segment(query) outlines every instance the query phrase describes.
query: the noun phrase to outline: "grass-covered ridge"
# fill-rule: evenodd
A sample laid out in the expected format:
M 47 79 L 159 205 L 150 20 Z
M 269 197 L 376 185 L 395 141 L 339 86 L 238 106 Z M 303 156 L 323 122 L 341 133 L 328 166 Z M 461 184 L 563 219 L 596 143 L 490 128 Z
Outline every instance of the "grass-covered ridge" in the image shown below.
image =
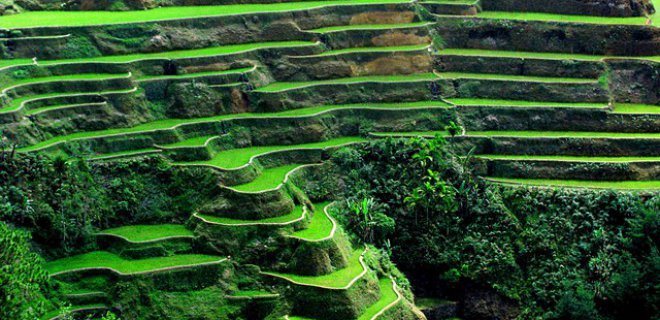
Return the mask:
M 353 251 L 348 263 L 347 267 L 338 270 L 329 274 L 317 276 L 305 276 L 287 273 L 265 272 L 264 274 L 280 278 L 299 285 L 320 287 L 330 289 L 346 289 L 350 286 L 367 272 L 366 266 L 362 260 L 362 256 L 366 251 L 366 249 L 359 249 Z
M 216 154 L 213 159 L 207 161 L 187 162 L 183 162 L 177 163 L 184 165 L 208 165 L 224 169 L 234 169 L 239 168 L 249 163 L 254 157 L 268 153 L 281 151 L 305 149 L 320 149 L 367 141 L 367 139 L 359 137 L 344 137 L 342 138 L 337 138 L 324 141 L 294 145 L 262 146 L 256 146 L 222 151 Z
M 81 26 L 119 24 L 167 20 L 228 16 L 233 15 L 263 13 L 271 13 L 306 10 L 330 6 L 399 3 L 406 3 L 410 1 L 396 0 L 333 0 L 329 1 L 310 1 L 263 4 L 248 4 L 204 6 L 202 11 L 198 6 L 164 7 L 147 10 L 103 12 L 93 11 L 35 11 L 0 17 L 0 28 L 10 29 L 15 28 L 48 27 Z
M 245 113 L 220 115 L 211 117 L 182 119 L 167 119 L 150 122 L 133 127 L 109 129 L 94 131 L 87 131 L 58 136 L 52 138 L 32 145 L 19 148 L 18 152 L 29 152 L 38 150 L 61 143 L 74 140 L 94 138 L 133 133 L 172 129 L 180 125 L 236 119 L 255 118 L 300 117 L 313 115 L 335 110 L 354 108 L 381 109 L 429 108 L 436 107 L 445 108 L 450 106 L 440 101 L 420 101 L 418 102 L 396 103 L 365 103 L 361 104 L 327 105 L 269 113 Z
M 232 186 L 231 189 L 241 192 L 260 192 L 274 189 L 283 184 L 288 174 L 306 164 L 289 164 L 263 170 L 257 178 L 250 182 L 243 184 Z
M 230 218 L 196 213 L 194 216 L 206 223 L 213 224 L 238 227 L 243 226 L 275 225 L 285 225 L 302 220 L 306 215 L 306 211 L 307 209 L 299 205 L 294 208 L 291 212 L 285 215 L 263 219 L 257 220 L 234 219 Z
M 109 235 L 121 237 L 132 242 L 142 242 L 153 241 L 161 239 L 177 237 L 193 237 L 194 233 L 183 225 L 175 224 L 160 224 L 158 225 L 133 225 L 109 229 L 104 230 L 98 233 L 101 235 Z
M 431 81 L 439 79 L 439 77 L 432 73 L 421 73 L 420 74 L 381 76 L 369 76 L 353 77 L 314 81 L 288 82 L 277 82 L 257 89 L 256 92 L 276 92 L 322 85 L 330 85 L 351 84 L 375 82 L 386 83 L 408 82 L 425 81 Z
M 318 241 L 332 237 L 336 227 L 336 223 L 327 213 L 328 208 L 331 204 L 331 202 L 314 203 L 314 213 L 309 225 L 304 229 L 291 234 L 292 237 L 301 239 L 307 241 Z
M 143 53 L 123 55 L 110 55 L 87 58 L 52 60 L 38 60 L 38 66 L 48 66 L 64 64 L 85 63 L 127 63 L 145 60 L 169 60 L 196 58 L 209 57 L 241 53 L 255 50 L 279 48 L 289 48 L 311 46 L 317 45 L 318 43 L 301 41 L 275 41 L 273 42 L 261 42 L 219 46 L 187 50 L 179 50 L 149 53 Z M 12 59 L 8 60 L 0 60 L 0 69 L 12 66 L 23 65 L 30 65 L 34 62 L 30 59 Z
M 576 180 L 564 180 L 542 179 L 501 178 L 496 177 L 487 177 L 486 179 L 497 183 L 526 185 L 548 187 L 559 187 L 582 188 L 609 189 L 628 189 L 645 190 L 660 189 L 660 180 L 640 181 L 598 181 Z
M 357 320 L 371 320 L 376 318 L 385 311 L 393 306 L 400 299 L 399 295 L 396 291 L 394 282 L 390 278 L 386 277 L 382 277 L 379 281 L 380 297 L 378 301 L 367 308 L 363 314 Z
M 93 269 L 109 269 L 121 274 L 128 275 L 163 271 L 180 268 L 192 267 L 205 264 L 223 262 L 225 258 L 216 256 L 196 254 L 185 254 L 163 257 L 148 258 L 136 260 L 129 260 L 105 251 L 96 251 L 88 253 L 69 257 L 53 261 L 47 262 L 45 266 L 46 271 L 53 275 L 62 273 Z
M 633 162 L 660 162 L 660 156 L 656 157 L 600 157 L 578 156 L 548 155 L 478 155 L 479 158 L 482 158 L 494 160 L 509 160 L 532 161 L 564 161 L 587 162 L 614 162 L 618 163 Z

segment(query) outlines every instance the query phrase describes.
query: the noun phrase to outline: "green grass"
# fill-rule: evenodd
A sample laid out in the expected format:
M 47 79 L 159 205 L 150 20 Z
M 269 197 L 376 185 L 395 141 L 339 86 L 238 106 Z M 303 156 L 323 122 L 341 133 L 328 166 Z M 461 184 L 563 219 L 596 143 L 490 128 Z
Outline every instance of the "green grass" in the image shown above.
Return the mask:
M 166 75 L 146 76 L 140 77 L 136 80 L 141 81 L 162 80 L 169 79 L 184 79 L 201 77 L 208 76 L 215 76 L 231 74 L 236 74 L 243 73 L 249 71 L 253 69 L 253 67 L 246 67 L 244 68 L 232 69 L 220 71 L 213 71 L 193 73 L 173 75 Z
M 183 225 L 175 224 L 161 224 L 157 225 L 134 225 L 104 230 L 98 234 L 108 234 L 123 237 L 131 241 L 136 242 L 151 241 L 171 237 L 190 237 L 194 236 L 194 233 Z
M 616 104 L 614 109 L 614 113 L 623 113 L 644 114 L 660 114 L 660 106 L 656 105 L 631 104 L 630 104 Z M 660 10 L 660 8 L 657 9 Z
M 205 143 L 210 139 L 214 137 L 218 137 L 215 135 L 204 135 L 206 136 L 192 137 L 194 138 L 185 139 L 185 140 L 174 143 L 163 145 L 160 146 L 162 147 L 168 148 L 189 147 L 199 147 L 204 146 Z
M 354 53 L 382 52 L 399 52 L 414 51 L 423 50 L 427 48 L 430 44 L 420 44 L 418 45 L 399 46 L 379 47 L 359 47 L 343 49 L 326 51 L 314 56 L 327 56 Z
M 109 153 L 98 154 L 93 156 L 88 157 L 87 159 L 92 160 L 96 160 L 104 158 L 112 157 L 113 158 L 118 157 L 135 156 L 144 154 L 160 152 L 160 150 L 153 148 L 145 148 L 147 149 L 130 150 L 117 152 Z
M 507 137 L 545 137 L 552 138 L 556 137 L 579 138 L 649 138 L 656 139 L 660 138 L 660 133 L 632 133 L 610 132 L 597 132 L 575 131 L 472 131 L 468 131 L 466 135 L 471 136 Z
M 41 107 L 27 110 L 24 114 L 27 115 L 32 115 L 42 113 L 48 111 L 61 110 L 65 109 L 78 108 L 85 108 L 85 110 L 89 110 L 90 108 L 94 108 L 108 105 L 107 102 L 87 102 L 89 103 L 67 104 L 63 104 L 48 106 Z
M 494 182 L 509 184 L 519 184 L 539 186 L 573 187 L 586 188 L 620 189 L 656 189 L 660 188 L 660 180 L 642 181 L 597 181 L 575 180 L 562 180 L 540 179 L 521 179 L 499 178 L 488 177 L 487 179 Z
M 487 19 L 510 20 L 538 21 L 555 22 L 600 24 L 642 25 L 647 23 L 647 17 L 608 17 L 596 16 L 570 15 L 546 13 L 528 12 L 510 12 L 484 11 L 477 14 L 477 17 Z
M 446 100 L 460 106 L 496 106 L 519 107 L 568 107 L 591 108 L 603 108 L 608 106 L 607 102 L 599 103 L 574 103 L 556 102 L 534 101 L 512 100 L 476 99 L 468 98 L 452 98 Z
M 340 289 L 347 286 L 364 271 L 363 267 L 360 262 L 359 259 L 363 252 L 363 248 L 358 250 L 354 250 L 348 263 L 347 267 L 338 270 L 329 274 L 317 276 L 307 276 L 285 273 L 268 272 L 268 274 L 279 276 L 289 280 L 308 285 L 317 286 L 322 286 L 336 289 Z
M 198 49 L 169 51 L 163 52 L 108 56 L 86 58 L 55 60 L 38 60 L 39 65 L 43 66 L 73 63 L 96 63 L 100 62 L 113 63 L 128 63 L 141 60 L 158 59 L 176 59 L 208 57 L 232 54 L 260 49 L 273 48 L 285 48 L 290 47 L 313 46 L 317 44 L 303 41 L 280 41 L 278 42 L 269 42 L 251 43 L 221 46 Z M 13 60 L 0 60 L 0 68 L 15 65 L 32 65 L 32 59 L 15 59 Z
M 650 60 L 655 61 L 660 61 L 660 56 L 630 57 L 596 55 L 560 53 L 538 52 L 507 51 L 501 50 L 466 49 L 458 48 L 451 48 L 449 49 L 444 49 L 438 52 L 439 55 L 452 55 L 478 57 L 493 57 L 512 58 L 535 59 L 560 60 L 571 60 L 594 61 L 600 61 L 604 59 L 614 59 L 618 58 Z
M 278 294 L 264 291 L 250 290 L 240 290 L 242 291 L 238 291 L 231 294 L 232 297 L 256 297 L 273 296 Z
M 0 17 L 0 28 L 10 29 L 15 28 L 42 27 L 49 26 L 54 27 L 116 24 L 166 20 L 173 20 L 191 18 L 213 17 L 245 14 L 292 11 L 313 9 L 325 6 L 370 4 L 385 3 L 405 3 L 409 1 L 395 0 L 334 0 L 330 1 L 318 1 L 263 4 L 241 4 L 233 5 L 193 6 L 165 7 L 147 10 L 123 11 L 33 11 L 19 14 Z
M 39 84 L 52 82 L 71 81 L 79 81 L 86 80 L 93 81 L 108 80 L 120 78 L 126 78 L 129 74 L 106 74 L 86 73 L 81 74 L 77 74 L 65 75 L 42 77 L 28 78 L 17 80 L 12 81 L 4 84 L 0 89 L 5 90 L 8 88 L 19 85 Z
M 59 93 L 50 93 L 35 95 L 25 96 L 18 98 L 14 99 L 5 107 L 0 109 L 0 113 L 12 112 L 18 110 L 23 103 L 27 101 L 33 100 L 63 97 L 81 95 L 102 95 L 120 93 L 128 93 L 133 92 L 134 88 L 126 90 L 115 90 L 99 92 L 81 92 Z M 56 109 L 58 106 L 55 105 L 51 106 L 47 106 L 36 108 L 26 112 L 26 114 L 33 114 L 44 110 L 50 108 Z
M 171 256 L 150 258 L 135 260 L 129 260 L 108 252 L 101 251 L 92 252 L 48 262 L 44 266 L 46 271 L 52 274 L 80 269 L 93 268 L 109 268 L 124 274 L 147 272 L 165 268 L 193 265 L 218 261 L 223 258 L 215 256 L 196 254 L 186 254 Z
M 421 73 L 421 74 L 382 76 L 375 76 L 353 77 L 325 80 L 313 81 L 291 82 L 277 82 L 264 87 L 259 88 L 254 91 L 261 92 L 275 92 L 301 88 L 310 86 L 342 84 L 349 84 L 373 82 L 393 83 L 400 82 L 427 81 L 437 80 L 439 77 L 432 73 Z
M 79 132 L 67 135 L 59 136 L 52 138 L 30 146 L 23 147 L 18 149 L 19 152 L 28 152 L 37 150 L 51 146 L 60 143 L 81 139 L 102 137 L 120 134 L 126 134 L 150 131 L 155 130 L 170 130 L 179 125 L 218 121 L 233 119 L 248 118 L 272 118 L 302 116 L 307 116 L 327 111 L 352 108 L 397 109 L 435 107 L 448 107 L 449 105 L 439 101 L 418 101 L 420 102 L 400 103 L 376 103 L 333 105 L 328 105 L 306 108 L 296 109 L 273 113 L 250 113 L 232 114 L 201 118 L 185 119 L 168 119 L 155 121 L 128 128 L 121 128 L 92 131 Z
M 438 134 L 442 136 L 446 136 L 449 134 L 445 131 L 419 131 L 415 132 L 373 132 L 369 134 L 378 137 L 433 137 Z
M 442 73 L 438 73 L 441 78 L 454 79 L 464 79 L 487 80 L 515 81 L 551 83 L 563 83 L 580 84 L 597 83 L 597 79 L 574 78 L 552 77 L 524 76 L 513 75 L 493 74 L 464 73 L 452 72 L 444 72 Z
M 284 182 L 284 180 L 287 174 L 294 169 L 303 165 L 304 164 L 291 164 L 267 169 L 263 170 L 261 174 L 254 180 L 248 183 L 234 186 L 230 187 L 238 191 L 245 192 L 258 192 L 273 189 L 277 187 Z
M 295 316 L 288 316 L 288 319 L 291 320 L 313 320 L 315 319 L 305 317 Z
M 209 222 L 214 223 L 229 225 L 239 225 L 246 224 L 250 225 L 269 224 L 282 224 L 290 222 L 298 219 L 302 217 L 303 211 L 303 206 L 296 206 L 292 212 L 288 214 L 281 216 L 258 220 L 233 219 L 229 218 L 202 214 L 197 214 L 197 216 Z
M 379 312 L 391 304 L 395 302 L 398 298 L 397 294 L 393 288 L 393 282 L 389 277 L 384 277 L 379 280 L 380 297 L 378 301 L 367 308 L 364 312 L 357 320 L 370 320 Z
M 495 160 L 524 160 L 547 161 L 567 161 L 590 162 L 615 162 L 619 163 L 644 161 L 649 162 L 660 162 L 660 157 L 600 157 L 578 156 L 547 155 L 479 155 L 476 157 Z
M 293 233 L 292 236 L 306 240 L 310 241 L 314 241 L 323 239 L 330 236 L 333 229 L 333 223 L 330 219 L 325 213 L 324 210 L 331 202 L 324 202 L 315 204 L 314 205 L 314 214 L 312 219 L 310 223 L 306 229 L 299 231 Z
M 415 23 L 393 24 L 373 24 L 351 25 L 346 25 L 326 27 L 317 29 L 310 30 L 306 30 L 306 31 L 318 33 L 326 33 L 339 31 L 356 30 L 377 30 L 401 28 L 412 28 L 425 26 L 429 22 L 413 22 Z
M 303 144 L 293 145 L 263 146 L 258 146 L 243 148 L 226 150 L 218 153 L 212 159 L 207 161 L 185 162 L 177 163 L 179 164 L 210 165 L 224 169 L 235 169 L 249 163 L 250 159 L 255 156 L 271 152 L 298 149 L 321 149 L 351 143 L 368 141 L 367 139 L 359 137 L 343 137 L 319 142 Z

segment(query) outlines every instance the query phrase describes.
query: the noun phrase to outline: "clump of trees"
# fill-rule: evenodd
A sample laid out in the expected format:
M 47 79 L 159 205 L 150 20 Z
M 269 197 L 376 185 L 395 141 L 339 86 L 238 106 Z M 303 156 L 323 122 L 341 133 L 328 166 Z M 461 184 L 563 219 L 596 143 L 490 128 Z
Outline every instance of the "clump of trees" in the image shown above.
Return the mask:
M 572 319 L 651 319 L 660 315 L 659 271 L 660 263 L 657 246 L 660 239 L 660 196 L 642 196 L 631 193 L 610 191 L 526 188 L 502 188 L 484 184 L 472 175 L 468 159 L 454 155 L 442 137 L 436 139 L 380 140 L 364 146 L 345 149 L 335 154 L 333 161 L 338 167 L 346 208 L 339 212 L 350 212 L 339 217 L 352 233 L 363 240 L 384 247 L 390 247 L 394 261 L 414 278 L 416 273 L 424 273 L 423 280 L 436 279 L 435 285 L 458 288 L 468 282 L 486 285 L 516 303 L 521 318 Z M 388 218 L 375 219 L 375 212 Z M 365 220 L 362 224 L 356 222 L 358 216 Z M 387 221 L 383 229 L 379 221 Z

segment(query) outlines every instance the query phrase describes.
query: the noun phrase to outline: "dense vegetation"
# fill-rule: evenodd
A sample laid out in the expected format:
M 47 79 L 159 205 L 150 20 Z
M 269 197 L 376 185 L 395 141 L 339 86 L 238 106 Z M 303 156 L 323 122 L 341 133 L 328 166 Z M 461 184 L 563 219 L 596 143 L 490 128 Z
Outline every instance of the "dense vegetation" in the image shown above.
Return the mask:
M 577 319 L 649 319 L 658 316 L 660 296 L 657 290 L 660 259 L 658 255 L 660 196 L 649 197 L 625 192 L 532 188 L 502 189 L 475 181 L 465 165 L 468 160 L 452 155 L 442 137 L 434 140 L 384 140 L 359 148 L 346 149 L 334 158 L 344 179 L 347 211 L 360 213 L 343 216 L 344 222 L 355 234 L 384 247 L 390 247 L 393 259 L 406 272 L 421 293 L 446 295 L 447 299 L 470 293 L 464 288 L 489 286 L 520 307 L 520 316 L 524 318 Z

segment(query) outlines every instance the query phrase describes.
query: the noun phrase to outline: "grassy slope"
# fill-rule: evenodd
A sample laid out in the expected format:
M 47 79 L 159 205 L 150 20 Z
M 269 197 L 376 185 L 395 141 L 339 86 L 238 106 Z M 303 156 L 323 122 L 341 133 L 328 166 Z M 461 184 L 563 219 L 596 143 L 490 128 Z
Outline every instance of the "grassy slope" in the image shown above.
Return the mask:
M 547 13 L 525 12 L 508 12 L 485 11 L 478 13 L 476 17 L 488 19 L 514 20 L 537 21 L 561 22 L 576 23 L 605 24 L 639 25 L 644 25 L 647 21 L 647 17 L 602 17 L 596 16 L 568 15 Z
M 402 75 L 380 76 L 374 76 L 354 77 L 333 79 L 327 80 L 294 82 L 276 82 L 264 87 L 259 88 L 254 91 L 263 92 L 275 92 L 306 87 L 309 86 L 338 84 L 350 84 L 366 82 L 398 82 L 421 81 L 428 81 L 437 80 L 439 77 L 432 73 L 421 73 L 423 74 Z
M 332 222 L 325 213 L 324 210 L 331 202 L 324 202 L 320 203 L 314 204 L 314 214 L 312 219 L 310 223 L 307 228 L 293 233 L 292 236 L 306 240 L 312 241 L 321 239 L 325 238 L 329 236 L 333 228 L 333 224 Z
M 528 52 L 514 51 L 494 50 L 472 49 L 454 48 L 440 50 L 438 55 L 455 55 L 462 56 L 485 57 L 494 57 L 515 58 L 534 59 L 567 60 L 599 61 L 608 58 L 620 58 L 643 59 L 647 60 L 660 61 L 660 56 L 634 57 L 622 57 L 597 55 L 575 54 L 561 53 L 539 52 Z
M 428 47 L 430 44 L 421 44 L 417 45 L 398 46 L 378 47 L 358 47 L 326 51 L 315 56 L 325 56 L 345 54 L 354 53 L 379 52 L 396 52 L 415 51 L 422 50 Z
M 191 265 L 212 262 L 221 260 L 223 258 L 216 256 L 193 254 L 186 254 L 164 257 L 159 257 L 134 260 L 128 260 L 114 254 L 103 251 L 96 251 L 88 253 L 65 258 L 45 263 L 45 269 L 50 273 L 54 273 L 85 268 L 97 268 L 101 267 L 110 268 L 122 273 L 136 273 L 150 271 L 162 268 Z
M 242 224 L 277 224 L 286 223 L 298 219 L 302 216 L 303 212 L 303 206 L 296 206 L 292 212 L 286 215 L 264 219 L 258 220 L 251 220 L 233 219 L 224 217 L 212 216 L 210 215 L 196 214 L 200 217 L 208 221 L 213 223 L 226 224 L 232 225 L 233 224 L 237 225 Z
M 654 105 L 632 104 L 616 104 L 614 109 L 614 113 L 628 113 L 649 114 L 660 114 L 660 105 Z
M 264 146 L 258 146 L 221 151 L 215 155 L 213 159 L 207 161 L 187 162 L 182 162 L 179 164 L 194 164 L 211 165 L 225 169 L 233 169 L 238 168 L 248 163 L 252 157 L 258 155 L 270 152 L 297 149 L 315 149 L 324 148 L 341 145 L 349 143 L 367 141 L 367 139 L 359 137 L 345 137 L 343 138 L 338 138 L 325 141 L 304 144 L 292 145 Z
M 616 189 L 656 189 L 660 188 L 660 180 L 642 181 L 603 181 L 569 180 L 534 179 L 518 179 L 502 178 L 488 177 L 488 180 L 501 183 L 514 184 L 520 184 L 542 186 L 573 187 L 593 188 Z
M 193 231 L 186 229 L 185 226 L 177 224 L 161 224 L 159 225 L 134 225 L 104 230 L 99 234 L 108 234 L 120 236 L 126 238 L 131 241 L 138 242 L 155 240 L 168 237 L 189 237 L 194 235 Z
M 379 312 L 392 303 L 396 301 L 398 297 L 397 293 L 393 290 L 393 283 L 391 279 L 387 277 L 384 277 L 379 280 L 380 297 L 378 301 L 372 305 L 368 307 L 362 315 L 357 320 L 370 320 Z
M 136 80 L 143 81 L 155 80 L 174 79 L 183 79 L 200 77 L 209 76 L 215 76 L 231 74 L 244 73 L 254 68 L 250 67 L 246 67 L 244 68 L 232 69 L 220 71 L 213 71 L 193 73 L 173 75 L 168 75 L 146 76 L 140 77 Z
M 412 28 L 425 26 L 428 22 L 412 22 L 414 23 L 396 24 L 372 24 L 350 25 L 346 25 L 326 27 L 317 29 L 309 30 L 305 30 L 307 31 L 319 33 L 324 33 L 340 31 L 355 30 L 377 30 L 401 28 Z
M 447 107 L 447 104 L 437 101 L 420 101 L 422 102 L 402 103 L 372 103 L 358 104 L 336 105 L 327 105 L 315 107 L 297 109 L 273 113 L 252 113 L 230 114 L 204 118 L 182 119 L 168 119 L 155 121 L 132 127 L 80 132 L 62 136 L 58 136 L 30 146 L 24 147 L 17 149 L 21 152 L 33 151 L 58 143 L 72 140 L 107 136 L 116 134 L 142 132 L 153 130 L 157 130 L 170 129 L 178 125 L 243 118 L 258 118 L 281 117 L 303 116 L 312 115 L 317 113 L 336 109 L 349 108 L 373 108 L 394 109 L 426 107 Z
M 471 98 L 451 98 L 446 100 L 460 106 L 500 106 L 523 107 L 582 107 L 580 108 L 589 107 L 600 108 L 607 107 L 607 103 L 582 103 L 550 102 L 534 101 L 512 100 L 477 99 Z
M 273 272 L 269 274 L 281 276 L 290 280 L 309 285 L 322 286 L 339 289 L 345 287 L 364 271 L 359 259 L 363 252 L 363 248 L 358 250 L 354 250 L 350 259 L 347 267 L 326 275 L 316 276 L 304 276 L 292 274 L 278 273 Z
M 140 60 L 155 59 L 171 59 L 194 58 L 224 55 L 265 48 L 280 48 L 304 46 L 315 45 L 315 43 L 300 41 L 282 41 L 278 42 L 266 42 L 239 44 L 188 50 L 180 50 L 152 53 L 145 53 L 125 55 L 108 56 L 85 58 L 57 60 L 38 60 L 39 65 L 45 66 L 72 63 L 91 63 L 96 62 L 119 63 L 127 63 Z M 32 64 L 32 59 L 15 59 L 11 60 L 0 60 L 0 68 L 13 65 Z
M 221 16 L 256 13 L 281 12 L 312 9 L 325 6 L 388 3 L 404 3 L 409 1 L 395 0 L 333 0 L 329 1 L 289 2 L 288 3 L 256 4 L 223 5 L 205 6 L 201 9 L 196 6 L 164 7 L 147 10 L 121 11 L 35 11 L 0 17 L 0 28 L 19 28 L 51 26 L 75 26 L 129 23 L 152 21 Z
M 283 183 L 286 176 L 289 172 L 303 164 L 290 164 L 286 165 L 267 169 L 263 170 L 261 174 L 254 180 L 248 183 L 234 186 L 232 186 L 233 189 L 244 192 L 257 192 L 272 189 Z
M 461 73 L 457 72 L 444 72 L 442 73 L 438 73 L 441 78 L 458 79 L 492 80 L 513 81 L 544 82 L 542 83 L 570 83 L 575 84 L 596 83 L 598 79 L 580 78 L 572 78 L 550 77 L 525 76 L 494 74 Z
M 4 83 L 0 87 L 0 91 L 10 87 L 18 85 L 24 85 L 42 83 L 57 82 L 64 81 L 87 80 L 106 80 L 119 78 L 123 78 L 128 76 L 128 74 L 87 73 L 81 74 L 61 75 L 55 76 L 41 77 L 27 78 Z
M 202 136 L 190 138 L 185 140 L 174 143 L 163 145 L 160 146 L 168 148 L 187 147 L 199 147 L 204 145 L 210 138 L 214 137 L 214 135 L 204 135 L 206 136 Z

